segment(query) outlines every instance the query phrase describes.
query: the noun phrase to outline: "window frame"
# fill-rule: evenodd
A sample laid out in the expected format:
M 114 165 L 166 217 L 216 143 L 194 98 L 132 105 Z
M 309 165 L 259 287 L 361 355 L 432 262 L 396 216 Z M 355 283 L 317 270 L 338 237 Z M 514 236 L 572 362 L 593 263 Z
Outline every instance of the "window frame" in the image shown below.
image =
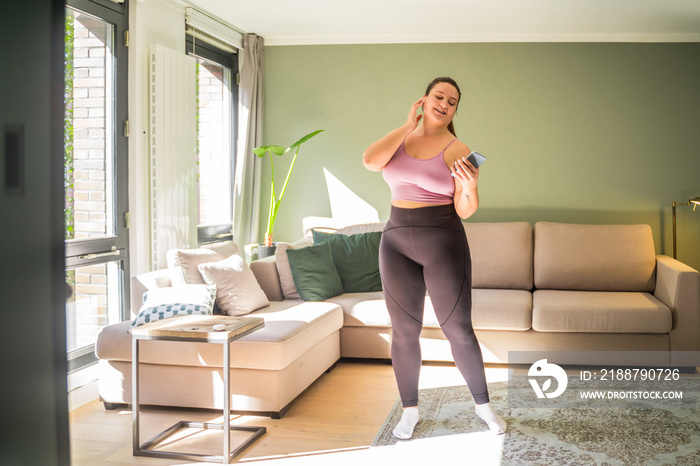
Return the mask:
M 119 298 L 119 317 L 121 321 L 128 320 L 130 300 L 129 267 L 129 235 L 126 217 L 128 210 L 128 138 L 124 126 L 128 119 L 128 47 L 125 43 L 125 35 L 128 30 L 129 6 L 127 0 L 122 3 L 116 3 L 109 0 L 66 0 L 65 7 L 86 13 L 112 25 L 114 33 L 113 49 L 115 66 L 114 83 L 114 124 L 105 131 L 111 131 L 114 153 L 113 179 L 114 193 L 113 205 L 114 211 L 114 235 L 91 239 L 65 241 L 65 271 L 90 265 L 114 262 L 119 262 L 118 288 L 121 292 Z M 98 362 L 94 352 L 95 345 L 91 344 L 67 352 L 69 373 Z
M 238 125 L 238 54 L 225 51 L 201 39 L 195 38 L 186 32 L 186 53 L 191 56 L 199 57 L 208 60 L 231 70 L 231 107 L 231 162 L 230 166 L 231 172 L 231 193 L 234 193 L 236 159 L 237 155 Z M 233 220 L 225 224 L 197 226 L 198 236 L 198 244 L 204 244 L 228 241 L 232 239 Z

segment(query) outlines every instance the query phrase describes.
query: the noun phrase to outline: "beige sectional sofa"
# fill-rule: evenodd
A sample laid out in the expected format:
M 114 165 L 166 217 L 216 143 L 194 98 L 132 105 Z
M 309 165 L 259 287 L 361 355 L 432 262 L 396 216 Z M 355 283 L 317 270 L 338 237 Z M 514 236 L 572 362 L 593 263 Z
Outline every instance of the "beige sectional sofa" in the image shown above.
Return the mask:
M 615 354 L 637 353 L 649 366 L 697 366 L 700 349 L 700 273 L 668 256 L 656 256 L 651 229 L 648 225 L 577 225 L 540 222 L 533 227 L 528 223 L 464 223 L 471 249 L 473 274 L 472 319 L 486 363 L 531 363 L 554 351 L 560 352 L 559 364 L 625 364 L 625 359 L 614 360 Z M 254 313 L 266 319 L 266 327 L 231 344 L 232 409 L 282 415 L 294 398 L 341 357 L 390 359 L 391 324 L 381 292 L 344 293 L 319 303 L 285 299 L 293 290 L 293 280 L 282 256 L 286 246 L 275 256 L 250 263 L 255 277 L 272 304 Z M 221 408 L 222 402 L 215 396 L 221 385 L 221 357 L 218 349 L 204 343 L 147 342 L 142 346 L 142 399 L 144 404 Z M 101 368 L 98 392 L 105 403 L 130 403 L 131 348 L 127 322 L 107 327 L 98 337 L 97 350 Z M 427 297 L 421 343 L 424 361 L 451 361 L 451 353 Z M 135 277 L 132 291 L 136 307 L 145 288 L 170 285 L 166 270 Z M 383 223 L 346 227 L 336 232 L 349 235 L 383 229 Z

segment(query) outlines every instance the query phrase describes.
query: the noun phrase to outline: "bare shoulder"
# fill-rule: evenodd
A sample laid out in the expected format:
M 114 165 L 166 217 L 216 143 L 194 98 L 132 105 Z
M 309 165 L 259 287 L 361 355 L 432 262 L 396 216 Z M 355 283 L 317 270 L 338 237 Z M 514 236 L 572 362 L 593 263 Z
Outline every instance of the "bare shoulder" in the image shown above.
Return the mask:
M 457 159 L 468 156 L 471 152 L 470 148 L 463 142 L 459 140 L 456 140 L 445 150 L 444 157 L 447 163 L 454 163 Z

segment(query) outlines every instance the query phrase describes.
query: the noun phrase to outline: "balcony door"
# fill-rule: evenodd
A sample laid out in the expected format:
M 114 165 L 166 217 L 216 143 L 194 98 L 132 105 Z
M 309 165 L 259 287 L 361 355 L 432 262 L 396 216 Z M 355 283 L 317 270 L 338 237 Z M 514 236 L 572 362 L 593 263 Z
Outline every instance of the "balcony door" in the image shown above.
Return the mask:
M 94 347 L 97 335 L 104 326 L 127 319 L 128 287 L 127 138 L 128 134 L 127 107 L 127 58 L 126 45 L 127 5 L 106 0 L 68 0 L 65 12 L 64 164 L 65 204 L 66 281 L 72 290 L 66 304 L 67 336 L 69 371 L 95 362 Z

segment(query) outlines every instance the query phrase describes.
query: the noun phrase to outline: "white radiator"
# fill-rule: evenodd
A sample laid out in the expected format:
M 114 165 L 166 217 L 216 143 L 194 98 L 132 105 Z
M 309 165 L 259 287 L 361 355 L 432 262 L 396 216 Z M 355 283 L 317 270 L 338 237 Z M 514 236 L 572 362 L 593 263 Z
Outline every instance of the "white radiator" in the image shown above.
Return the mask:
M 155 44 L 151 49 L 150 76 L 150 171 L 151 242 L 152 268 L 157 269 L 166 267 L 166 252 L 173 248 L 191 248 L 197 245 L 196 138 L 196 62 L 194 58 Z

